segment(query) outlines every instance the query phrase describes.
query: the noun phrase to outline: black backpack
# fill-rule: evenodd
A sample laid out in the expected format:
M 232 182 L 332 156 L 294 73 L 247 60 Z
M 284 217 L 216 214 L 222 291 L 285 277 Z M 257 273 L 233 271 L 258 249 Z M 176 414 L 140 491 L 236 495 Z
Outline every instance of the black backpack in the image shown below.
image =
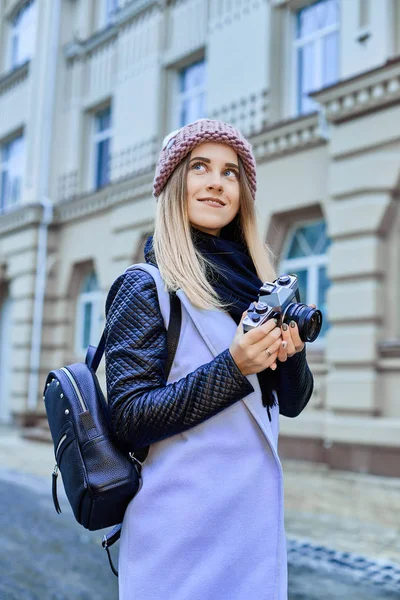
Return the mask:
M 51 434 L 53 440 L 56 463 L 52 478 L 52 493 L 56 512 L 61 512 L 56 489 L 58 470 L 61 471 L 64 488 L 76 520 L 87 529 L 96 530 L 118 525 L 110 533 L 104 536 L 102 545 L 107 551 L 112 571 L 118 575 L 112 564 L 108 548 L 119 539 L 122 520 L 128 504 L 141 488 L 141 466 L 148 453 L 148 447 L 134 453 L 126 453 L 114 443 L 108 406 L 97 379 L 96 372 L 104 352 L 105 344 L 105 331 L 97 348 L 89 345 L 85 362 L 76 363 L 53 370 L 47 376 L 44 392 L 44 401 Z M 181 305 L 177 295 L 170 293 L 171 311 L 167 334 L 168 358 L 166 373 L 168 377 L 178 345 L 181 325 Z

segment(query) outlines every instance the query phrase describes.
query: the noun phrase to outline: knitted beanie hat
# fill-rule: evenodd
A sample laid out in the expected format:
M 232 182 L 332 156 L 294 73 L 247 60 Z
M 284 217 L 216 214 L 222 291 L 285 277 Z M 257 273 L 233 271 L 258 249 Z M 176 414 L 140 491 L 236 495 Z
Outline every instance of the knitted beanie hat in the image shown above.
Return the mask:
M 252 194 L 254 200 L 256 193 L 256 164 L 250 143 L 241 133 L 232 126 L 221 121 L 208 119 L 200 119 L 173 132 L 164 139 L 163 147 L 158 160 L 153 185 L 153 195 L 157 198 L 164 188 L 169 178 L 180 161 L 198 145 L 204 142 L 215 142 L 224 143 L 232 147 L 241 158 L 248 179 Z

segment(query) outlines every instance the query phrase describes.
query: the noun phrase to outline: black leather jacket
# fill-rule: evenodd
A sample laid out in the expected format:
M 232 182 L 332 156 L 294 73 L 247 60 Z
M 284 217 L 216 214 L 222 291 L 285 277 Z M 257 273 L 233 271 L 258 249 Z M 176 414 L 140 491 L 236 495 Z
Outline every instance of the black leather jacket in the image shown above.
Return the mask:
M 165 369 L 167 358 L 166 331 L 159 305 L 155 282 L 147 272 L 136 270 L 121 275 L 112 285 L 106 301 L 106 341 L 105 352 L 107 391 L 115 435 L 120 442 L 133 451 L 186 430 L 206 420 L 254 391 L 248 379 L 241 374 L 228 349 L 173 384 L 166 384 Z M 280 386 L 279 403 L 280 413 L 289 417 L 295 417 L 303 410 L 312 394 L 313 378 L 307 364 L 305 349 L 278 366 Z

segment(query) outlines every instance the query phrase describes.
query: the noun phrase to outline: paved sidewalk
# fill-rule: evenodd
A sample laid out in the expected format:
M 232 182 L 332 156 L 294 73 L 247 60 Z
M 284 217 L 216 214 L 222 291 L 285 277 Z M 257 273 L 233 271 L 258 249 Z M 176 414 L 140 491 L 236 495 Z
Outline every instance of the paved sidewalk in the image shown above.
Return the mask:
M 285 461 L 283 465 L 285 476 L 285 504 L 286 528 L 288 536 L 312 541 L 334 549 L 361 555 L 380 561 L 386 561 L 400 566 L 400 478 L 389 478 L 331 470 L 324 466 L 303 462 Z
M 362 555 L 380 561 L 385 561 L 400 565 L 400 479 L 387 478 L 330 470 L 323 466 L 304 462 L 284 461 L 286 530 L 289 538 L 305 540 L 338 550 Z M 44 477 L 48 478 L 50 495 L 51 475 L 54 465 L 54 459 L 52 445 L 22 440 L 17 429 L 6 427 L 0 427 L 0 468 L 19 473 Z

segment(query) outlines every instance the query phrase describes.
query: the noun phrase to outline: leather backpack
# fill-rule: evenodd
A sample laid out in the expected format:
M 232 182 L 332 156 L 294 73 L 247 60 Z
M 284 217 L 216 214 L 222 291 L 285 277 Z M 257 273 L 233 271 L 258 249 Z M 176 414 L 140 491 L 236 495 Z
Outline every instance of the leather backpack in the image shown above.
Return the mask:
M 107 551 L 112 570 L 117 575 L 112 563 L 108 548 L 119 539 L 122 520 L 128 504 L 141 488 L 141 466 L 148 453 L 148 448 L 132 453 L 124 452 L 113 439 L 109 408 L 96 375 L 97 370 L 105 349 L 105 332 L 103 332 L 98 347 L 89 346 L 84 362 L 75 363 L 50 371 L 46 379 L 43 397 L 53 443 L 56 463 L 52 477 L 52 496 L 57 513 L 61 512 L 57 494 L 57 472 L 61 472 L 65 492 L 77 521 L 88 530 L 98 530 L 113 526 L 118 526 L 103 537 L 102 545 Z M 177 295 L 170 293 L 171 313 L 167 334 L 168 358 L 166 373 L 168 377 L 178 345 L 181 325 L 181 305 Z

